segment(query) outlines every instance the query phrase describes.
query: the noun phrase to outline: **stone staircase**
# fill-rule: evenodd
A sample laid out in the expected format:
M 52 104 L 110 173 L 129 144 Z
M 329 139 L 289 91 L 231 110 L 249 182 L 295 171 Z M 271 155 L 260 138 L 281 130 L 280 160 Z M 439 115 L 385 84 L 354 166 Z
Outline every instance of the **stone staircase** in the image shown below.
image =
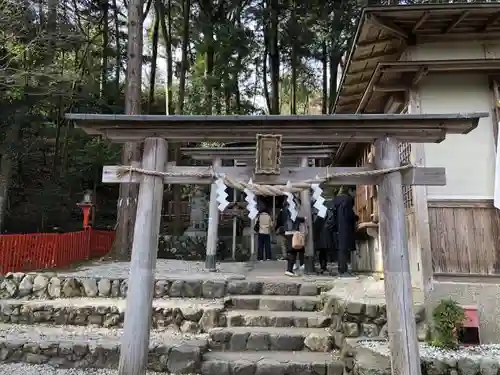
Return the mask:
M 322 288 L 314 283 L 291 281 L 260 281 L 208 279 L 197 276 L 183 279 L 156 280 L 148 364 L 148 369 L 162 373 L 216 375 L 286 375 L 290 374 L 319 375 L 342 375 L 345 368 L 338 351 L 342 343 L 334 339 L 344 340 L 332 328 L 332 316 L 320 295 Z M 49 365 L 62 368 L 118 368 L 120 341 L 126 306 L 127 281 L 101 278 L 79 278 L 49 274 L 17 274 L 7 275 L 0 284 L 0 361 L 5 363 L 14 362 Z

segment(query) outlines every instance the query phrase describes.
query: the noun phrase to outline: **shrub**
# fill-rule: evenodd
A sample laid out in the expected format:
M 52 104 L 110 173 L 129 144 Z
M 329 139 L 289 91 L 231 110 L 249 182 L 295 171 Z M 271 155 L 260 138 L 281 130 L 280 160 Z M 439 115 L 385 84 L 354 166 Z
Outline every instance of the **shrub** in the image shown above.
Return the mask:
M 450 299 L 447 300 L 441 300 L 439 304 L 434 308 L 432 316 L 433 320 L 432 325 L 432 332 L 430 344 L 436 347 L 448 349 L 458 349 L 458 333 L 462 326 L 465 316 L 464 309 L 456 302 Z

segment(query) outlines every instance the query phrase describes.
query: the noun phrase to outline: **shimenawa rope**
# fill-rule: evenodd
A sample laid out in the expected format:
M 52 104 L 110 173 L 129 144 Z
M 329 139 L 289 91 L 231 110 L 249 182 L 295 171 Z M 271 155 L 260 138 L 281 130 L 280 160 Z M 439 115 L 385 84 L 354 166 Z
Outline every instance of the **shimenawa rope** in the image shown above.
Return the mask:
M 117 176 L 121 177 L 127 174 L 137 173 L 151 176 L 162 177 L 187 177 L 210 178 L 221 178 L 227 186 L 237 189 L 241 191 L 248 189 L 257 195 L 270 196 L 275 196 L 284 195 L 289 192 L 298 192 L 310 188 L 312 184 L 321 184 L 340 177 L 369 176 L 375 176 L 388 174 L 394 172 L 410 169 L 416 166 L 409 164 L 396 167 L 363 171 L 339 172 L 330 174 L 327 167 L 326 175 L 322 177 L 319 176 L 314 179 L 283 185 L 265 185 L 239 181 L 235 180 L 224 174 L 218 174 L 210 167 L 201 172 L 163 172 L 150 170 L 129 166 L 122 166 L 117 169 Z

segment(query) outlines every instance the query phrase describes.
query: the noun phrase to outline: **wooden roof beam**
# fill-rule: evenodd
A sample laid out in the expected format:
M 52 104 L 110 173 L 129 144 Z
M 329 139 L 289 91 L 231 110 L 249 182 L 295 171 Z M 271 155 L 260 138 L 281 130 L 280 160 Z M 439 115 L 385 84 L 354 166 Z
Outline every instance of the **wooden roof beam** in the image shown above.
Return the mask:
M 383 45 L 389 42 L 392 42 L 400 39 L 392 37 L 391 37 L 383 37 L 385 38 L 380 38 L 373 40 L 369 40 L 356 43 L 356 47 L 360 48 L 367 47 L 377 47 L 381 45 Z
M 443 34 L 449 33 L 452 30 L 462 22 L 470 13 L 469 11 L 464 11 L 458 16 L 443 30 Z
M 399 52 L 397 49 L 391 49 L 391 50 L 374 54 L 359 58 L 350 60 L 352 61 L 350 62 L 354 64 L 361 63 L 365 63 L 374 60 L 378 61 L 379 59 L 384 57 L 393 55 Z
M 429 11 L 425 11 L 422 16 L 417 22 L 412 29 L 412 34 L 415 34 L 418 29 L 425 23 L 430 16 L 430 12 Z
M 358 103 L 361 97 L 361 95 L 357 95 L 352 99 L 343 101 L 338 104 L 340 106 L 349 106 Z M 340 98 L 340 100 L 343 100 L 343 98 Z
M 478 28 L 477 31 L 479 33 L 484 33 L 488 31 L 494 25 L 498 22 L 500 21 L 500 12 L 497 12 L 494 14 L 489 18 L 488 19 L 485 24 Z
M 256 147 L 235 147 L 205 148 L 199 147 L 191 148 L 185 147 L 187 148 L 181 148 L 181 153 L 183 154 L 199 160 L 211 160 L 215 157 L 220 157 L 223 159 L 240 159 L 242 160 L 255 159 Z M 307 157 L 319 159 L 330 157 L 337 147 L 332 145 L 324 146 L 298 146 L 284 145 L 282 148 L 282 158 L 292 158 Z
M 400 85 L 374 85 L 373 87 L 373 91 L 378 92 L 403 92 L 408 90 L 410 86 L 402 84 L 398 84 Z
M 500 32 L 490 32 L 492 33 L 484 32 L 480 32 L 476 33 L 463 33 L 433 34 L 428 34 L 416 35 L 416 39 L 417 43 L 439 43 L 446 42 L 475 41 L 496 40 L 500 38 Z
M 418 71 L 413 78 L 412 82 L 412 86 L 417 86 L 420 82 L 428 73 L 428 67 L 426 66 L 422 67 Z
M 424 75 L 431 72 L 456 71 L 483 70 L 500 70 L 500 59 L 487 59 L 483 60 L 440 60 L 418 61 L 404 61 L 380 62 L 379 65 L 382 72 L 388 72 L 392 73 L 399 72 L 419 72 L 418 75 Z
M 376 68 L 364 92 L 355 112 L 358 113 L 362 112 L 369 102 L 373 89 L 374 84 L 377 83 L 381 73 L 380 70 L 380 63 Z
M 348 84 L 344 84 L 343 88 L 348 88 L 356 86 L 370 82 L 370 79 L 362 79 L 364 80 L 360 80 L 352 82 Z
M 164 138 L 173 142 L 226 141 L 250 141 L 255 142 L 257 134 L 269 134 L 279 132 L 283 138 L 283 143 L 306 142 L 330 143 L 347 142 L 371 142 L 381 137 L 395 137 L 401 141 L 422 142 L 441 142 L 447 133 L 460 134 L 469 132 L 477 126 L 480 118 L 489 115 L 482 113 L 445 115 L 435 114 L 406 115 L 368 114 L 281 116 L 277 115 L 259 116 L 244 115 L 240 116 L 183 116 L 143 115 L 83 114 L 67 114 L 66 118 L 75 122 L 77 126 L 88 132 L 101 134 L 118 143 L 140 141 L 150 137 Z
M 402 29 L 401 28 L 390 21 L 380 18 L 377 16 L 373 14 L 369 14 L 368 17 L 368 21 L 386 31 L 406 41 L 409 37 L 408 33 L 407 33 Z

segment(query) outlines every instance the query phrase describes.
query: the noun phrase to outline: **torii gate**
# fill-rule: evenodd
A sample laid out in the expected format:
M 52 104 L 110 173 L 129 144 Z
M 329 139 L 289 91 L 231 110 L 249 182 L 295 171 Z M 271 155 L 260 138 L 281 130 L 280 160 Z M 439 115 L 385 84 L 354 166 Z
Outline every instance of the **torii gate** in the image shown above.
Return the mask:
M 238 176 L 247 182 L 251 177 L 256 182 L 265 178 L 269 184 L 279 176 L 264 176 L 255 174 L 256 147 L 220 147 L 218 148 L 182 148 L 181 153 L 197 160 L 211 161 L 214 171 L 220 171 L 219 167 L 223 160 L 244 161 L 246 165 L 245 167 L 234 166 L 230 168 L 225 168 L 225 173 L 231 176 Z M 309 159 L 326 159 L 332 156 L 337 146 L 319 145 L 306 146 L 294 145 L 283 145 L 282 150 L 280 175 L 289 177 L 290 183 L 304 179 L 304 173 L 309 164 Z M 216 264 L 217 233 L 219 220 L 216 197 L 217 186 L 213 182 L 211 187 L 208 228 L 206 266 L 207 270 L 215 270 Z M 310 196 L 310 191 L 306 189 L 301 192 L 301 201 L 307 203 L 304 207 L 310 235 L 307 240 L 306 253 L 306 272 L 314 272 L 314 249 L 312 231 L 312 213 L 309 206 Z M 309 167 L 306 175 L 326 175 L 326 168 Z M 254 260 L 254 236 L 251 235 L 251 246 L 252 260 Z M 233 237 L 233 256 L 235 251 L 235 243 Z M 291 168 L 290 164 L 300 164 Z M 207 180 L 207 184 L 213 181 Z M 234 238 L 235 234 L 233 229 Z
M 372 170 L 350 168 L 356 174 L 341 175 L 351 184 L 378 184 L 380 218 L 379 225 L 383 258 L 389 336 L 394 372 L 403 375 L 421 375 L 420 358 L 414 315 L 402 187 L 403 183 L 424 185 L 444 182 L 444 169 L 417 167 L 401 171 L 398 148 L 399 142 L 430 143 L 443 141 L 447 134 L 466 134 L 476 127 L 481 117 L 487 117 L 488 113 L 473 114 L 368 114 L 292 116 L 185 116 L 72 114 L 65 115 L 89 134 L 100 134 L 115 142 L 145 142 L 141 169 L 128 169 L 137 172 L 124 177 L 120 182 L 140 182 L 140 186 L 133 243 L 129 286 L 119 366 L 119 375 L 144 375 L 147 363 L 157 249 L 164 183 L 194 183 L 193 178 L 181 180 L 176 178 L 172 168 L 167 169 L 167 139 L 175 142 L 224 141 L 254 141 L 258 134 L 281 134 L 284 142 L 338 142 L 375 143 L 375 161 Z M 341 170 L 332 168 L 329 172 L 334 176 Z M 380 175 L 375 169 L 392 171 Z M 333 184 L 340 182 L 335 177 L 328 180 Z M 289 178 L 280 175 L 274 182 Z

